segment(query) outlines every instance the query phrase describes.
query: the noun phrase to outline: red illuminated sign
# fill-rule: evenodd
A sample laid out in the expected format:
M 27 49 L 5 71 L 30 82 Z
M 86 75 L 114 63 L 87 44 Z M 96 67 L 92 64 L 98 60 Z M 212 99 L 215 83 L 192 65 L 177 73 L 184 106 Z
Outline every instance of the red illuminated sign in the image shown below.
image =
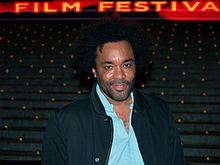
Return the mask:
M 81 12 L 83 7 L 97 4 L 98 8 L 98 12 L 114 11 L 117 12 L 147 12 L 151 10 L 158 12 L 161 17 L 172 20 L 199 20 L 197 19 L 206 20 L 220 20 L 220 1 L 217 0 L 209 1 L 202 0 L 198 1 L 183 1 L 179 2 L 175 1 L 134 1 L 136 2 L 130 1 L 85 1 L 87 0 L 81 1 L 59 1 L 55 0 L 48 2 L 8 2 L 0 3 L 0 12 L 3 13 L 9 12 L 14 13 L 30 12 L 35 13 L 59 13 L 57 12 L 65 13 L 70 11 L 73 12 Z
M 46 13 L 55 13 L 59 12 L 60 9 L 62 13 L 63 12 L 67 12 L 69 10 L 74 10 L 76 12 L 80 12 L 81 10 L 81 6 L 80 2 L 71 3 L 71 4 L 67 2 L 63 2 L 59 3 L 59 7 L 57 4 L 56 6 L 52 5 L 51 6 L 49 2 L 43 2 L 41 7 L 39 2 L 32 2 L 34 3 L 26 2 L 15 2 L 14 5 L 14 12 L 17 13 L 31 11 L 35 13 L 43 12 Z

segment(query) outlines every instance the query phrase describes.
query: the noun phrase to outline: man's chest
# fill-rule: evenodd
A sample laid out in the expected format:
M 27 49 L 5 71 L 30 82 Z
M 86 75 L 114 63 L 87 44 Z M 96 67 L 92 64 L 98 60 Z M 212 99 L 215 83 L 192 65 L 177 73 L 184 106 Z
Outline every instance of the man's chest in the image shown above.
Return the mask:
M 130 115 L 131 111 L 129 107 L 114 107 L 114 110 L 118 118 L 122 120 L 125 128 L 128 134 L 129 130 L 129 125 Z

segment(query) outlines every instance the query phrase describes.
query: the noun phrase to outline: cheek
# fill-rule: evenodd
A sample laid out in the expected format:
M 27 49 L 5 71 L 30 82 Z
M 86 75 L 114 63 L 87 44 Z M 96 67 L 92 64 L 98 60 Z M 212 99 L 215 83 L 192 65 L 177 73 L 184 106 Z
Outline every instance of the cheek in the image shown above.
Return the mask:
M 113 79 L 113 74 L 114 76 L 113 72 L 105 72 L 103 75 L 103 79 L 107 80 L 105 81 L 111 81 L 109 80 Z
M 126 73 L 126 77 L 131 80 L 134 79 L 135 75 L 135 71 L 129 71 L 127 72 Z
M 100 83 L 105 83 L 111 81 L 112 77 L 113 74 L 108 72 L 104 70 L 99 70 L 98 74 L 97 75 L 97 79 L 98 79 Z

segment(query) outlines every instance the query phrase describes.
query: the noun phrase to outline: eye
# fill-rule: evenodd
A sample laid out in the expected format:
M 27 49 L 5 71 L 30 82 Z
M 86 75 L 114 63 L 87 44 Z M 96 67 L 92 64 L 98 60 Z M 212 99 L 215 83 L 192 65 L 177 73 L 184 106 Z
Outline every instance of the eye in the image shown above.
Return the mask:
M 125 66 L 123 67 L 129 68 L 133 65 L 131 63 L 127 63 L 123 65 Z
M 104 66 L 104 69 L 108 70 L 112 69 L 112 66 L 110 65 L 106 65 L 108 66 Z

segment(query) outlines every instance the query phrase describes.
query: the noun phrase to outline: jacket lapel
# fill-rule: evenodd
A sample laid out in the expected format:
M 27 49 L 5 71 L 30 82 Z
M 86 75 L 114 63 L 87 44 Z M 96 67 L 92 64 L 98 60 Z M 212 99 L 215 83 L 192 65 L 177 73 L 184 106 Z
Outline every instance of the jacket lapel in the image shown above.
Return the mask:
M 92 105 L 94 108 L 95 112 L 97 112 L 99 114 L 106 115 L 104 108 L 104 107 L 101 102 L 100 98 L 99 98 L 97 93 L 96 90 L 96 84 L 98 83 L 96 83 L 94 84 L 89 96 L 91 100 L 92 104 Z
M 144 161 L 146 165 L 156 165 L 155 150 L 153 143 L 152 133 L 150 121 L 150 113 L 148 113 L 152 110 L 148 103 L 146 99 L 143 99 L 144 97 L 139 91 L 135 90 L 134 89 L 135 97 L 134 96 L 135 101 L 134 108 L 132 116 L 132 125 L 134 129 L 139 146 L 140 151 L 142 155 Z

